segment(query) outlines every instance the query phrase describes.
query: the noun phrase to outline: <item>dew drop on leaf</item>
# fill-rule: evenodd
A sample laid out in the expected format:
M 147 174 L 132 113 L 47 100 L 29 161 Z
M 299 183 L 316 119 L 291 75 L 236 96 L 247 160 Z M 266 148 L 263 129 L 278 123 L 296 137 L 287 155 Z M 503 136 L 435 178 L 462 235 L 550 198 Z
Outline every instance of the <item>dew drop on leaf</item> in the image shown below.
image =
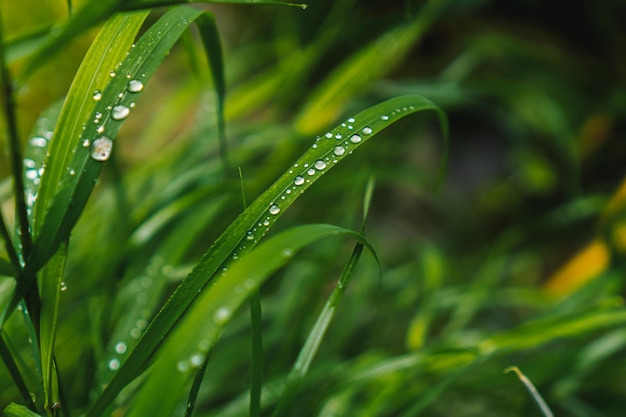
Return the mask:
M 220 325 L 224 324 L 229 320 L 231 315 L 231 311 L 226 307 L 219 307 L 215 312 L 213 318 L 215 324 Z
M 350 142 L 355 143 L 355 144 L 361 142 L 361 140 L 362 140 L 360 136 L 355 134 L 350 137 Z
M 370 127 L 365 127 L 362 129 L 362 133 L 368 135 L 372 134 L 373 131 L 372 130 Z
M 120 364 L 119 360 L 114 358 L 109 361 L 108 366 L 110 370 L 114 371 L 120 368 Z
M 126 352 L 127 348 L 126 344 L 123 342 L 118 342 L 115 346 L 115 351 L 120 354 L 122 354 Z
M 117 120 L 122 120 L 126 118 L 129 114 L 131 110 L 127 107 L 123 105 L 117 105 L 113 107 L 111 111 L 111 115 L 112 119 Z
M 94 140 L 91 146 L 91 156 L 94 160 L 99 161 L 105 161 L 109 159 L 111 154 L 113 142 L 108 137 L 103 136 L 95 140 Z
M 143 90 L 144 86 L 142 82 L 138 80 L 134 79 L 128 82 L 127 90 L 132 93 L 135 93 L 140 92 Z
M 321 171 L 321 170 L 325 169 L 327 165 L 326 162 L 325 162 L 321 160 L 317 160 L 314 165 L 316 169 Z
M 270 214 L 275 215 L 279 213 L 280 211 L 280 207 L 278 205 L 274 204 L 270 206 L 269 211 Z
M 94 101 L 100 101 L 102 98 L 102 94 L 100 90 L 95 90 L 92 97 Z
M 342 146 L 336 146 L 333 151 L 334 154 L 338 156 L 341 156 L 345 154 L 345 148 Z
M 304 184 L 305 181 L 303 177 L 301 176 L 296 176 L 294 180 L 294 184 L 298 186 Z

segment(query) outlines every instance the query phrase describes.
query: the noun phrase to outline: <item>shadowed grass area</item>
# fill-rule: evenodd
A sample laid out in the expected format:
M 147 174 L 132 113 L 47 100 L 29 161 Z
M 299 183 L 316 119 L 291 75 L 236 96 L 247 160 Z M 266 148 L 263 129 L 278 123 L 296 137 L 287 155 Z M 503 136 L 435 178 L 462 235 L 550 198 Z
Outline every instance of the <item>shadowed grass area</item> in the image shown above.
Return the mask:
M 624 6 L 617 2 L 569 3 L 566 20 L 560 6 L 525 2 L 478 2 L 467 0 L 376 2 L 347 0 L 310 2 L 305 9 L 277 1 L 95 1 L 27 0 L 0 4 L 3 102 L 0 141 L 0 406 L 6 416 L 337 416 L 436 416 L 619 415 L 622 410 L 626 312 L 623 303 L 625 121 Z

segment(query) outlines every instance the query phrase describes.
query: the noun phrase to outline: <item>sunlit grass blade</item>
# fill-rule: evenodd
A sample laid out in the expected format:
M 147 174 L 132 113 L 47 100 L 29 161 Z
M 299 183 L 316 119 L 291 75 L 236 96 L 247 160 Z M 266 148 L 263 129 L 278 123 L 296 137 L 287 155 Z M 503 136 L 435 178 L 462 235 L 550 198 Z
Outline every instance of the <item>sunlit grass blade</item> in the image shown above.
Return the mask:
M 232 265 L 201 294 L 171 335 L 166 340 L 163 347 L 151 369 L 143 386 L 137 394 L 129 415 L 131 417 L 148 414 L 155 416 L 168 416 L 172 414 L 179 400 L 175 394 L 183 390 L 189 380 L 191 370 L 200 366 L 209 350 L 216 341 L 222 329 L 231 319 L 234 313 L 257 288 L 274 272 L 289 261 L 301 249 L 325 237 L 344 235 L 352 236 L 360 241 L 373 251 L 371 247 L 359 234 L 339 227 L 327 225 L 307 225 L 290 229 L 270 239 Z M 156 404 L 153 400 L 155 393 L 161 392 L 166 386 L 172 395 Z
M 450 1 L 438 1 L 432 0 L 427 2 L 413 22 L 399 27 L 383 35 L 372 43 L 362 48 L 347 59 L 328 76 L 311 95 L 307 104 L 302 110 L 295 123 L 296 129 L 303 134 L 312 134 L 330 123 L 337 115 L 343 111 L 346 103 L 356 95 L 360 95 L 383 75 L 392 70 L 397 63 L 405 56 L 407 52 L 426 31 L 437 17 L 444 11 Z
M 285 210 L 309 187 L 335 165 L 385 128 L 408 115 L 425 110 L 435 111 L 438 115 L 445 143 L 447 143 L 447 120 L 442 110 L 429 100 L 419 96 L 404 96 L 385 101 L 347 119 L 345 123 L 317 138 L 311 148 L 300 158 L 271 186 L 248 207 L 221 235 L 203 256 L 192 272 L 185 278 L 152 321 L 132 351 L 91 410 L 90 415 L 99 416 L 122 389 L 135 378 L 156 349 L 188 307 L 215 273 L 252 248 L 268 231 Z
M 124 10 L 132 10 L 142 8 L 150 8 L 183 4 L 188 3 L 215 3 L 248 4 L 253 5 L 257 4 L 278 5 L 297 7 L 304 9 L 308 5 L 300 3 L 292 3 L 275 0 L 135 0 L 124 6 Z

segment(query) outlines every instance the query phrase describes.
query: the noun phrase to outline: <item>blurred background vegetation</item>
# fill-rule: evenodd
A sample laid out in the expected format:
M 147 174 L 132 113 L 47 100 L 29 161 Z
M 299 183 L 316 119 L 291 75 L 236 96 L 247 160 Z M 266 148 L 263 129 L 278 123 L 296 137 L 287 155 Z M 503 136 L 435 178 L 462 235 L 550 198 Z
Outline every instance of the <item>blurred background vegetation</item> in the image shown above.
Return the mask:
M 269 186 L 312 141 L 342 119 L 390 96 L 420 94 L 440 105 L 449 116 L 451 132 L 447 177 L 441 193 L 434 188 L 443 150 L 437 123 L 430 115 L 411 117 L 394 125 L 319 181 L 279 220 L 279 230 L 300 223 L 330 223 L 358 229 L 363 190 L 370 175 L 378 180 L 366 232 L 384 264 L 380 281 L 374 261 L 364 256 L 292 415 L 461 416 L 541 415 L 521 383 L 503 369 L 515 364 L 530 378 L 557 415 L 616 416 L 624 412 L 626 333 L 623 305 L 626 241 L 626 183 L 622 184 L 626 165 L 626 2 L 616 0 L 555 2 L 466 0 L 408 1 L 311 0 L 307 9 L 260 5 L 203 5 L 215 13 L 223 42 L 228 94 L 226 106 L 230 170 L 222 174 L 216 143 L 210 78 L 193 34 L 176 47 L 149 85 L 120 135 L 115 155 L 74 234 L 70 254 L 57 346 L 58 362 L 74 404 L 89 404 L 89 387 L 106 380 L 106 352 L 147 278 L 159 282 L 138 314 L 148 320 L 170 289 L 242 208 L 237 167 L 241 167 L 248 202 Z M 328 241 L 299 257 L 263 288 L 267 393 L 271 402 L 271 384 L 288 371 L 351 250 L 348 242 Z M 249 377 L 248 317 L 244 311 L 222 339 L 210 363 L 197 415 L 241 415 Z M 17 100 L 21 136 L 38 129 L 40 113 L 63 97 L 95 31 L 81 37 L 19 88 Z M 67 19 L 67 2 L 55 0 L 21 0 L 1 3 L 4 37 L 24 54 L 35 35 Z M 9 378 L 0 370 L 0 405 L 16 396 Z M 2 144 L 0 176 L 8 178 L 8 160 Z M 190 233 L 185 221 L 192 217 L 206 225 Z M 6 179 L 0 185 L 1 200 L 6 202 L 11 187 Z M 182 249 L 175 243 L 184 232 L 192 235 Z M 24 62 L 18 53 L 10 59 L 16 72 Z M 128 294 L 108 306 L 110 293 Z M 170 260 L 162 254 L 181 251 Z

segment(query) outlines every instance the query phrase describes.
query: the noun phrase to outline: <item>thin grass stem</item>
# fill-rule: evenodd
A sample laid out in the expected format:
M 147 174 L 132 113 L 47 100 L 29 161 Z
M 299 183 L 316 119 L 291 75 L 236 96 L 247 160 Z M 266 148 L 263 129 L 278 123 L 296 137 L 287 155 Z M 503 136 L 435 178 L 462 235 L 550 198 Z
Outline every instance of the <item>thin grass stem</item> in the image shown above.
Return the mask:
M 33 401 L 28 388 L 23 378 L 7 344 L 5 340 L 5 336 L 2 331 L 0 334 L 0 355 L 16 387 L 22 396 L 28 408 L 37 413 L 37 409 Z

